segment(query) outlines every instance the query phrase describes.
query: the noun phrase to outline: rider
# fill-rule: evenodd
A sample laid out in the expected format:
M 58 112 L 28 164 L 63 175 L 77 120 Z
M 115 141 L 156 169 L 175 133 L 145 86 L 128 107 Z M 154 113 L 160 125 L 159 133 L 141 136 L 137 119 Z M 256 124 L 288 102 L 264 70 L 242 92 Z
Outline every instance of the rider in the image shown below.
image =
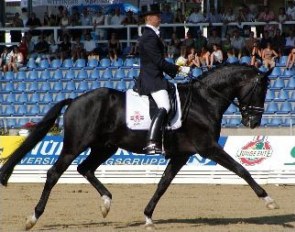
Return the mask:
M 173 77 L 180 71 L 186 74 L 189 72 L 189 67 L 183 67 L 170 63 L 165 60 L 165 49 L 160 37 L 160 33 L 159 28 L 161 20 L 160 17 L 160 10 L 158 4 L 153 4 L 142 7 L 142 16 L 144 17 L 146 25 L 139 41 L 140 72 L 137 84 L 138 94 L 151 96 L 157 104 L 158 110 L 153 117 L 149 132 L 148 133 L 148 140 L 147 145 L 143 150 L 148 154 L 162 153 L 162 131 L 165 127 L 167 115 L 171 107 L 170 105 L 168 93 L 168 82 L 164 77 L 163 72 L 164 72 Z

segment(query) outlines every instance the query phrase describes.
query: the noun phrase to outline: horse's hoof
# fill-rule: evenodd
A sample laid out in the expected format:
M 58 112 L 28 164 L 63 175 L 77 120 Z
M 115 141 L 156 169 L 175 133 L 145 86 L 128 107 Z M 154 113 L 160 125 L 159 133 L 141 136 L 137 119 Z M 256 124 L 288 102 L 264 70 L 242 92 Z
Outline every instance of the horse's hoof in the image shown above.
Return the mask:
M 279 209 L 280 208 L 279 205 L 270 197 L 268 196 L 264 198 L 265 203 L 267 208 L 271 210 L 275 209 Z
M 108 214 L 109 213 L 111 204 L 111 200 L 108 196 L 104 195 L 101 199 L 102 199 L 101 205 L 100 209 L 101 207 L 101 210 L 103 218 L 105 218 Z
M 145 224 L 145 226 L 144 226 L 147 231 L 156 231 L 156 228 L 154 224 Z
M 35 217 L 35 213 L 33 216 L 29 216 L 26 221 L 25 230 L 30 230 L 37 222 L 37 218 Z

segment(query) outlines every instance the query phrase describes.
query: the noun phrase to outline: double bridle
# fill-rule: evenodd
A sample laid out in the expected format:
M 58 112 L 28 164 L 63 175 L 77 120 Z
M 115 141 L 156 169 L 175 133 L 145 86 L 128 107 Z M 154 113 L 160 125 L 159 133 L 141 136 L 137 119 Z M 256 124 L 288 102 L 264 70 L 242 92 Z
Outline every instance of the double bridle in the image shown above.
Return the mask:
M 248 116 L 251 121 L 256 115 L 261 114 L 264 112 L 264 108 L 255 106 L 252 105 L 253 101 L 253 95 L 258 85 L 261 81 L 261 79 L 257 77 L 254 82 L 252 87 L 240 100 L 242 103 L 244 99 L 250 95 L 250 99 L 247 104 L 239 103 L 238 103 L 233 100 L 231 100 L 224 96 L 219 92 L 212 88 L 210 88 L 210 92 L 211 91 L 215 94 L 221 98 L 234 105 L 238 108 L 243 116 Z M 193 84 L 192 79 L 193 79 L 197 81 L 202 85 L 206 85 L 199 80 L 200 79 L 195 79 L 192 75 L 191 73 L 187 76 L 191 78 L 189 85 L 189 89 L 183 109 L 184 114 L 183 112 L 182 120 L 183 120 L 187 117 L 190 106 L 191 105 L 192 91 Z

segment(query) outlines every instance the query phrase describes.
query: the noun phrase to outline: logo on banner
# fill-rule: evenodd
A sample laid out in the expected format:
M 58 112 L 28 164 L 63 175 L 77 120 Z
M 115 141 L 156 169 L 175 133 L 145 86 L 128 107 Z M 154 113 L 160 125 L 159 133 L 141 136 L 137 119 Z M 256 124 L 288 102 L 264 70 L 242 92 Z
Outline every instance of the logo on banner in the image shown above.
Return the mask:
M 290 155 L 293 160 L 293 163 L 292 161 L 287 163 L 283 163 L 286 165 L 295 165 L 295 146 L 291 149 L 290 154 Z
M 19 136 L 1 136 L 0 139 L 0 162 L 3 161 L 7 160 L 11 154 L 15 151 L 15 149 L 19 147 L 22 142 L 24 141 L 25 137 Z
M 253 138 L 253 140 L 249 142 L 240 149 L 238 150 L 236 155 L 239 159 L 241 163 L 249 166 L 253 166 L 261 163 L 272 155 L 273 151 L 269 141 L 267 141 L 267 137 L 263 136 L 258 136 Z
M 131 119 L 134 123 L 134 125 L 139 125 L 141 122 L 142 121 L 144 120 L 144 115 L 140 115 L 142 114 L 138 111 L 134 111 L 134 114 L 130 116 L 130 121 Z

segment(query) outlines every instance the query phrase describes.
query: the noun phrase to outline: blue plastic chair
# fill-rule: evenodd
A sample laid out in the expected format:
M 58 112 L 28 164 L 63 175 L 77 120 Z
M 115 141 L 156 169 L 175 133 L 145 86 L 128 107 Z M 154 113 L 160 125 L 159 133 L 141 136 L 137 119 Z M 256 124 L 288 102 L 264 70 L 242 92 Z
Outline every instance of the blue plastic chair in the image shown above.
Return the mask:
M 129 67 L 133 67 L 134 63 L 134 59 L 132 58 L 127 58 L 126 57 L 124 66 Z
M 16 74 L 16 79 L 19 80 L 25 80 L 27 78 L 26 73 L 25 71 L 21 70 L 19 70 Z
M 53 99 L 52 94 L 47 92 L 47 94 L 46 92 L 41 100 L 41 104 L 42 102 L 44 104 L 45 102 L 45 104 L 50 103 L 54 102 L 53 101 Z
M 103 71 L 102 76 L 102 78 L 105 79 L 112 79 L 113 77 L 113 75 L 111 69 L 107 68 Z
M 270 101 L 272 102 L 267 103 L 266 109 L 265 112 L 267 114 L 271 114 L 275 113 L 279 110 L 278 105 L 276 102 Z
M 77 59 L 74 66 L 76 68 L 84 68 L 86 65 L 86 60 L 84 59 Z
M 231 104 L 230 105 L 225 112 L 225 114 L 234 114 L 238 112 L 237 107 L 235 105 Z
M 282 56 L 278 59 L 280 60 L 276 63 L 276 66 L 286 66 L 287 61 L 288 57 L 289 56 Z
M 286 117 L 284 121 L 283 119 L 283 123 L 282 126 L 290 127 L 295 125 L 295 118 L 287 117 L 287 119 Z
M 120 68 L 118 68 L 115 73 L 114 76 L 115 79 L 121 79 L 126 78 L 126 77 L 124 69 Z
M 285 88 L 286 89 L 294 90 L 295 88 L 295 76 L 292 76 L 287 82 Z
M 63 79 L 63 75 L 62 70 L 58 69 L 57 68 L 54 72 L 53 76 L 51 77 L 55 80 L 59 80 Z
M 26 66 L 26 67 L 30 69 L 34 69 L 38 67 L 37 66 L 34 59 L 32 58 L 30 58 L 27 63 Z
M 104 85 L 104 87 L 114 89 L 114 82 L 110 80 L 107 80 Z
M 231 127 L 239 127 L 241 123 L 241 120 L 239 118 L 233 117 L 235 118 L 230 118 L 227 123 L 228 123 L 228 126 Z
M 274 67 L 270 75 L 269 76 L 270 78 L 275 77 L 277 77 L 281 75 L 281 68 L 279 67 Z
M 202 69 L 200 68 L 193 68 L 192 73 L 193 76 L 197 78 L 198 77 L 202 75 L 203 73 Z
M 48 60 L 46 59 L 42 59 L 40 62 L 39 67 L 42 69 L 48 69 L 50 66 L 50 64 Z
M 87 79 L 88 78 L 88 74 L 86 70 L 85 69 L 81 69 L 78 73 L 77 78 L 80 79 Z
M 42 82 L 42 84 L 40 84 L 39 89 L 36 91 L 42 92 L 46 92 L 51 91 L 51 86 L 49 82 Z
M 11 71 L 7 71 L 4 75 L 4 80 L 8 81 L 16 79 L 15 78 L 15 76 L 13 72 Z
M 278 112 L 277 110 L 278 115 L 279 114 L 287 114 L 291 112 L 292 112 L 292 104 L 290 102 L 286 101 L 284 102 L 280 105 Z
M 93 79 L 99 79 L 100 77 L 100 73 L 99 69 L 96 68 L 92 70 L 90 74 L 90 78 Z
M 98 60 L 94 59 L 92 59 L 88 60 L 88 62 L 87 67 L 91 68 L 95 68 L 99 66 L 99 64 Z
M 106 68 L 111 66 L 111 60 L 107 58 L 103 58 L 102 60 L 101 58 L 100 65 L 101 67 L 105 67 Z
M 93 90 L 101 87 L 101 82 L 99 81 L 96 81 L 92 82 L 92 83 L 90 87 L 90 89 L 92 89 Z
M 173 58 L 169 57 L 166 57 L 165 60 L 170 63 L 174 64 L 175 63 Z
M 9 129 L 13 129 L 16 128 L 17 123 L 15 118 L 9 118 L 7 121 L 7 126 Z
M 127 86 L 125 81 L 122 79 L 117 83 L 117 85 L 116 89 L 120 91 L 126 91 L 127 90 Z
M 139 74 L 139 73 L 138 69 L 132 68 L 131 67 L 127 73 L 127 78 L 132 79 L 137 78 Z
M 272 127 L 278 127 L 282 125 L 283 123 L 283 121 L 281 117 L 273 117 L 275 118 L 271 118 L 269 122 L 269 126 Z
M 291 69 L 288 69 L 286 68 L 283 73 L 281 77 L 287 77 L 287 78 L 292 76 L 295 75 L 295 70 Z
M 29 85 L 28 91 L 31 92 L 37 91 L 39 89 L 38 84 L 36 81 L 32 81 Z
M 51 79 L 51 75 L 49 70 L 48 69 L 44 69 L 46 70 L 41 71 L 40 78 L 43 80 L 50 80 Z
M 249 56 L 242 56 L 240 59 L 240 64 L 245 64 L 250 65 L 251 61 L 251 57 Z
M 32 93 L 31 97 L 29 99 L 29 103 L 39 103 L 40 101 L 40 94 L 36 92 L 35 92 L 33 93 Z
M 113 62 L 112 65 L 114 67 L 122 67 L 124 64 L 123 60 L 120 58 L 119 58 Z
M 55 97 L 54 101 L 57 102 L 58 102 L 65 99 L 65 94 L 61 92 L 60 92 L 56 94 Z
M 54 92 L 58 92 L 63 90 L 63 86 L 62 82 L 58 81 L 59 82 L 54 82 L 52 87 L 52 91 Z
M 239 59 L 238 58 L 234 56 L 231 56 L 227 58 L 226 63 L 232 64 L 236 64 L 239 63 Z
M 274 90 L 270 89 L 268 89 L 267 92 L 266 97 L 266 101 L 271 101 L 275 99 L 275 95 Z
M 285 86 L 284 82 L 281 78 L 277 78 L 273 83 L 274 84 L 270 87 L 273 89 L 283 89 Z
M 79 83 L 77 89 L 78 92 L 83 93 L 89 90 L 88 83 L 89 82 L 83 81 Z
M 28 95 L 25 93 L 23 92 L 18 96 L 17 101 L 19 103 L 27 103 L 28 101 Z
M 68 80 L 73 79 L 75 78 L 75 73 L 73 69 L 68 69 L 70 70 L 67 70 L 65 75 L 65 79 L 70 79 Z
M 75 83 L 71 81 L 69 82 L 67 82 L 65 86 L 64 91 L 68 92 L 75 91 L 76 90 Z
M 285 100 L 289 99 L 288 93 L 285 89 L 281 89 L 278 94 L 278 99 L 277 97 L 276 101 L 287 101 Z
M 62 67 L 68 69 L 72 68 L 74 65 L 73 61 L 71 60 L 73 59 L 65 59 L 62 64 Z
M 34 68 L 33 70 L 28 72 L 28 76 L 27 76 L 29 80 L 37 80 L 39 78 L 39 74 Z
M 51 108 L 51 105 L 49 104 L 45 105 L 44 105 L 40 112 L 40 115 L 44 116 Z
M 16 103 L 16 97 L 15 93 L 10 92 L 7 96 L 4 103 L 12 103 L 12 105 L 15 101 Z
M 3 111 L 3 116 L 14 116 L 15 114 L 15 106 L 13 105 L 7 105 Z
M 28 121 L 28 118 L 27 118 L 21 117 L 23 118 L 19 118 L 17 121 L 16 127 L 19 128 L 23 127 L 27 122 L 28 124 L 29 119 Z
M 62 61 L 59 59 L 53 59 L 51 63 L 51 66 L 50 67 L 54 69 L 57 69 L 61 67 L 62 65 Z
M 70 92 L 67 98 L 72 98 L 73 99 L 77 97 L 77 93 L 73 91 L 71 92 Z
M 267 127 L 269 123 L 269 119 L 265 117 L 262 117 L 261 120 L 260 126 L 263 127 Z
M 295 102 L 295 91 L 291 90 L 291 93 L 289 97 L 288 101 L 293 102 Z
M 13 92 L 15 90 L 14 85 L 12 82 L 7 82 L 3 87 L 2 91 L 0 92 L 6 93 Z
M 32 116 L 36 116 L 40 114 L 40 109 L 39 105 L 35 104 L 36 105 L 32 105 L 29 109 L 27 115 Z
M 20 116 L 26 115 L 27 113 L 27 106 L 25 105 L 20 105 L 19 107 L 18 105 L 17 111 L 16 109 L 15 115 Z

